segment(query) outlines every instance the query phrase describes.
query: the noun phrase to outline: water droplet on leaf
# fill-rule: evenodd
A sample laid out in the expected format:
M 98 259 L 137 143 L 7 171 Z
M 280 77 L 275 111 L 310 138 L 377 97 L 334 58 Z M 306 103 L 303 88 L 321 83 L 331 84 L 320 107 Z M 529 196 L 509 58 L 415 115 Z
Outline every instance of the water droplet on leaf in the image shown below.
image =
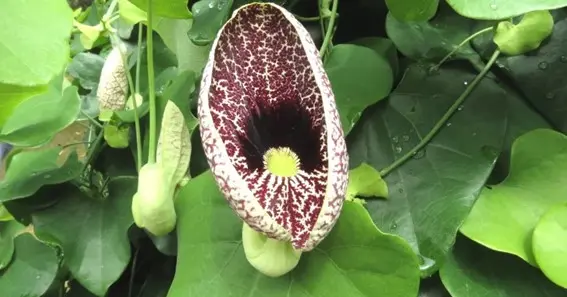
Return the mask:
M 398 136 L 394 136 L 392 139 L 392 140 L 394 143 L 398 143 L 399 141 L 399 140 Z
M 391 230 L 395 230 L 397 228 L 397 224 L 394 222 L 393 222 L 390 227 Z
M 446 122 L 446 127 L 449 127 L 453 124 L 449 122 L 447 124 Z
M 464 84 L 465 86 L 468 85 L 468 81 L 464 81 Z
M 409 141 L 410 137 L 407 135 L 403 135 L 402 137 L 402 141 L 406 142 Z
M 560 57 L 560 61 L 563 63 L 567 63 L 567 56 L 563 55 Z
M 210 3 L 209 1 L 208 7 L 212 9 L 215 5 L 214 4 L 212 1 Z
M 538 65 L 538 68 L 542 70 L 544 70 L 548 68 L 548 63 L 544 61 L 542 63 L 541 61 Z
M 550 100 L 555 98 L 555 94 L 552 92 L 550 92 L 546 94 L 546 98 Z
M 395 148 L 395 152 L 397 153 L 401 153 L 402 149 L 400 146 L 396 146 Z
M 460 111 L 462 111 L 464 107 L 464 105 L 460 105 L 457 110 Z
M 415 159 L 420 159 L 424 157 L 425 156 L 425 152 L 424 150 L 420 150 L 416 152 L 415 152 L 412 157 Z
M 403 193 L 405 191 L 401 188 L 399 188 L 398 191 L 399 193 Z

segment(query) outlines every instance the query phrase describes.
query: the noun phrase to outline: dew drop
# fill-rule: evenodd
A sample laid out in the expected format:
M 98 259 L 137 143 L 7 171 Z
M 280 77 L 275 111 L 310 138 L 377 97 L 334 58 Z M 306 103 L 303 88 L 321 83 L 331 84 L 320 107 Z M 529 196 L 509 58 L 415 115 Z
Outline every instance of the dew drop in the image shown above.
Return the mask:
M 541 70 L 546 70 L 548 67 L 548 63 L 544 61 L 542 63 L 541 61 L 538 65 L 538 68 Z
M 490 6 L 490 7 L 492 10 L 496 10 L 498 8 L 496 4 L 495 3 L 491 3 Z
M 457 109 L 458 111 L 462 111 L 464 107 L 464 105 L 460 105 Z
M 477 134 L 477 132 L 473 132 L 472 135 L 472 136 L 476 136 Z
M 407 135 L 403 135 L 402 137 L 402 141 L 406 142 L 410 140 L 410 137 Z
M 51 175 L 50 174 L 46 174 L 45 173 L 44 178 L 47 179 L 51 178 Z
M 394 222 L 393 222 L 390 227 L 391 230 L 395 230 L 397 228 L 397 224 Z
M 214 4 L 212 1 L 210 3 L 209 1 L 208 7 L 212 9 L 215 5 Z
M 563 63 L 567 63 L 567 56 L 563 55 L 560 57 L 560 61 Z
M 399 141 L 399 137 L 398 136 L 394 136 L 392 139 L 392 140 L 394 143 L 398 143 Z
M 201 14 L 199 13 L 201 12 L 199 8 L 195 8 L 192 13 L 195 15 Z
M 463 83 L 465 86 L 468 85 L 468 81 L 464 81 Z
M 449 122 L 447 124 L 446 122 L 446 127 L 449 127 L 453 124 Z
M 396 146 L 395 148 L 395 152 L 397 153 L 401 153 L 402 152 L 402 148 L 400 146 Z
M 42 277 L 40 275 L 36 275 L 36 279 L 40 279 Z
M 499 155 L 499 150 L 495 147 L 488 145 L 484 145 L 486 146 L 482 146 L 481 150 L 483 155 L 488 159 L 491 160 L 495 158 Z
M 415 159 L 420 159 L 424 157 L 425 156 L 425 152 L 424 150 L 420 150 L 420 151 L 415 152 L 412 157 Z
M 404 191 L 402 188 L 399 188 L 398 191 L 401 195 Z
M 550 100 L 555 98 L 555 94 L 552 92 L 550 92 L 546 94 L 546 98 Z

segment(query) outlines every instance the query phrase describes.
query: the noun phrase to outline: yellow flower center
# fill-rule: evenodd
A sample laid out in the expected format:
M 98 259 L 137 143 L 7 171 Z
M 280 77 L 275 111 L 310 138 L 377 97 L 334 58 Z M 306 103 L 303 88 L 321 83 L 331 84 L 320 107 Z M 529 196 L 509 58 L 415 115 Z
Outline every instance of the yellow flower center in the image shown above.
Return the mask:
M 271 173 L 277 176 L 284 177 L 291 177 L 296 175 L 299 170 L 300 163 L 299 158 L 290 148 L 286 147 L 278 147 L 269 149 L 263 156 L 264 167 Z

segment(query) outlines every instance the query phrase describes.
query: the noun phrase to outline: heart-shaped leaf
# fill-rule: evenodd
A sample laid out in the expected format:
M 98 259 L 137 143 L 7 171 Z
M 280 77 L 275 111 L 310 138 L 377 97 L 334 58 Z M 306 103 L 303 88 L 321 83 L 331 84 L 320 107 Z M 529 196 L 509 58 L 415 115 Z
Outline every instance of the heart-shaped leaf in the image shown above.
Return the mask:
M 62 165 L 58 164 L 58 159 L 62 151 L 61 147 L 57 147 L 44 150 L 22 151 L 16 153 L 11 159 L 4 178 L 0 183 L 0 202 L 8 201 L 27 197 L 32 195 L 44 185 L 50 185 L 62 183 L 78 177 L 82 170 L 84 165 L 79 162 L 77 154 L 73 151 Z
M 108 196 L 89 197 L 70 184 L 60 185 L 58 191 L 60 199 L 54 206 L 33 213 L 32 220 L 37 236 L 61 246 L 65 257 L 65 262 L 75 279 L 91 292 L 98 296 L 104 296 L 110 285 L 118 279 L 130 261 L 131 254 L 127 231 L 133 222 L 130 205 L 132 196 L 136 190 L 136 179 L 132 177 L 118 177 L 110 181 L 108 185 Z
M 188 33 L 188 35 L 192 42 L 202 46 L 210 44 L 214 39 L 221 28 L 228 18 L 233 4 L 233 0 L 201 0 L 194 3 L 192 7 L 192 12 L 194 17 L 193 24 Z
M 546 129 L 538 129 L 520 136 L 514 143 L 512 149 L 510 173 L 505 180 L 501 183 L 482 190 L 478 199 L 462 227 L 461 232 L 473 240 L 492 249 L 509 253 L 516 255 L 535 266 L 537 266 L 532 249 L 531 239 L 533 231 L 542 215 L 552 206 L 558 203 L 567 202 L 567 198 L 564 194 L 567 190 L 564 178 L 567 167 L 567 136 L 555 131 Z
M 242 223 L 233 212 L 219 191 L 211 173 L 207 171 L 189 182 L 181 191 L 176 201 L 179 217 L 178 226 L 179 250 L 176 274 L 167 297 L 218 296 L 251 297 L 264 296 L 324 297 L 341 296 L 373 296 L 408 297 L 417 295 L 419 279 L 417 259 L 407 244 L 399 237 L 382 233 L 373 224 L 365 209 L 357 203 L 348 202 L 344 204 L 343 212 L 333 230 L 323 242 L 313 251 L 302 255 L 299 265 L 287 275 L 277 278 L 266 277 L 254 269 L 246 260 L 241 241 Z
M 423 256 L 422 267 L 424 275 L 429 275 L 436 271 L 451 247 L 458 229 L 466 217 L 478 194 L 491 172 L 504 136 L 506 124 L 506 93 L 495 81 L 484 79 L 426 147 L 385 177 L 389 190 L 389 199 L 374 199 L 367 201 L 366 206 L 375 222 L 381 230 L 402 236 Z M 421 142 L 466 88 L 474 75 L 462 69 L 441 68 L 439 72 L 431 73 L 426 65 L 413 65 L 408 68 L 401 82 L 388 99 L 387 103 L 368 110 L 348 139 L 351 169 L 364 162 L 378 169 L 386 168 Z
M 57 133 L 70 125 L 76 120 L 80 110 L 80 100 L 75 86 L 70 86 L 61 92 L 57 87 L 52 84 L 47 92 L 35 96 L 19 104 L 14 110 L 0 131 L 0 141 L 9 143 L 20 146 L 35 146 L 47 143 Z
M 0 290 L 4 296 L 15 296 L 38 297 L 44 296 L 44 294 L 52 284 L 57 274 L 59 267 L 59 258 L 55 249 L 39 241 L 30 233 L 23 233 L 15 238 L 14 242 L 15 246 L 14 258 L 8 268 L 2 272 L 0 279 Z
M 494 37 L 494 42 L 503 53 L 510 55 L 520 55 L 536 49 L 541 45 L 542 41 L 548 37 L 552 33 L 554 22 L 553 18 L 549 11 L 536 11 L 532 12 L 526 13 L 518 24 L 514 24 L 509 21 L 503 21 L 498 24 Z

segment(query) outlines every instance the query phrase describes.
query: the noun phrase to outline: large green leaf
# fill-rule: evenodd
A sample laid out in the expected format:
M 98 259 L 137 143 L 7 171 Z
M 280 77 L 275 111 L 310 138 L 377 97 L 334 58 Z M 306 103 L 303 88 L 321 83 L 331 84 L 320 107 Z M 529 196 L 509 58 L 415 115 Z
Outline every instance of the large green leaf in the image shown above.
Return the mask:
M 70 125 L 76 120 L 80 110 L 80 100 L 75 86 L 70 86 L 61 92 L 56 86 L 50 85 L 47 92 L 37 95 L 19 104 L 14 110 L 0 131 L 0 141 L 19 146 L 35 146 L 47 143 L 57 133 Z
M 498 61 L 499 67 L 515 86 L 526 98 L 536 111 L 540 112 L 550 123 L 563 132 L 567 132 L 567 118 L 564 113 L 567 108 L 567 74 L 567 19 L 559 13 L 554 14 L 556 21 L 552 34 L 542 45 L 539 49 L 528 54 L 510 57 L 502 56 Z M 485 38 L 478 38 L 473 45 L 487 57 L 494 47 L 491 35 L 486 35 Z
M 14 237 L 21 231 L 26 227 L 15 220 L 11 220 L 7 221 L 0 222 L 0 271 L 6 268 L 11 262 L 14 250 Z
M 0 28 L 0 54 L 0 83 L 28 86 L 47 84 L 51 79 L 61 72 L 67 61 L 70 49 L 68 41 L 72 28 L 73 15 L 71 9 L 65 1 L 40 0 L 33 1 L 33 8 L 19 0 L 2 0 L 0 11 Z
M 501 20 L 521 15 L 531 11 L 542 10 L 551 10 L 567 6 L 567 0 L 547 0 L 543 1 L 539 0 L 479 0 L 472 1 L 466 0 L 446 0 L 456 12 L 468 18 L 490 20 Z
M 368 47 L 368 48 L 372 49 L 379 55 L 386 58 L 390 64 L 394 77 L 397 77 L 399 70 L 399 64 L 398 53 L 395 45 L 390 39 L 381 37 L 366 37 L 362 38 L 356 39 L 349 42 L 352 44 Z
M 11 115 L 16 106 L 25 100 L 33 96 L 47 91 L 47 85 L 41 85 L 30 87 L 19 86 L 0 83 L 0 130 L 6 121 Z
M 15 238 L 15 249 L 13 263 L 0 275 L 0 290 L 3 296 L 12 296 L 39 297 L 43 295 L 53 283 L 57 274 L 59 266 L 59 260 L 55 249 L 39 241 L 30 233 L 23 233 Z
M 460 43 L 466 39 L 472 32 L 473 21 L 458 15 L 450 8 L 445 5 L 441 5 L 439 12 L 433 19 L 427 22 L 404 22 L 399 20 L 389 13 L 386 19 L 386 31 L 390 39 L 394 42 L 398 49 L 404 56 L 409 57 L 415 60 L 431 60 L 438 61 L 458 47 L 458 49 L 451 58 L 454 59 L 467 59 L 474 63 L 479 63 L 480 58 L 468 42 L 459 48 Z
M 0 202 L 8 201 L 31 196 L 43 186 L 63 183 L 79 176 L 83 168 L 83 164 L 79 162 L 76 152 L 71 153 L 62 165 L 58 164 L 57 161 L 62 150 L 59 146 L 44 150 L 22 151 L 16 153 L 11 159 L 4 178 L 0 183 Z
M 563 204 L 550 208 L 542 217 L 535 228 L 533 234 L 533 250 L 537 263 L 545 275 L 554 282 L 562 287 L 567 288 L 567 276 L 564 271 L 567 271 L 567 205 Z
M 60 200 L 55 206 L 33 213 L 32 220 L 36 233 L 40 238 L 51 241 L 61 246 L 64 254 L 66 264 L 73 275 L 84 287 L 98 296 L 104 296 L 110 285 L 118 279 L 130 261 L 131 254 L 127 231 L 133 222 L 131 211 L 131 199 L 136 190 L 137 184 L 136 179 L 132 177 L 121 177 L 111 180 L 108 186 L 108 196 L 101 196 L 89 197 L 71 185 L 62 185 L 59 191 Z
M 416 153 L 409 161 L 386 176 L 389 192 L 389 200 L 373 199 L 366 204 L 374 221 L 380 229 L 404 237 L 423 258 L 422 267 L 424 275 L 429 275 L 437 269 L 452 245 L 458 229 L 467 215 L 491 171 L 504 137 L 506 122 L 506 93 L 492 80 L 484 79 L 433 139 L 424 149 Z M 368 110 L 348 139 L 351 169 L 364 162 L 378 169 L 388 166 L 405 154 L 426 136 L 464 90 L 475 75 L 461 69 L 443 68 L 434 74 L 428 71 L 429 66 L 411 65 L 399 85 L 391 94 L 386 104 Z
M 510 173 L 502 183 L 491 187 L 484 188 L 467 219 L 461 228 L 461 232 L 470 238 L 492 249 L 514 254 L 532 264 L 537 265 L 533 255 L 531 239 L 534 228 L 543 214 L 554 204 L 567 201 L 565 194 L 567 187 L 564 176 L 567 169 L 567 136 L 555 131 L 546 129 L 537 129 L 523 135 L 514 142 L 512 149 Z
M 188 0 L 152 0 L 152 11 L 155 16 L 160 16 L 169 18 L 180 19 L 191 18 L 192 16 L 188 9 L 187 4 Z M 143 11 L 148 12 L 148 0 L 130 0 L 130 2 L 139 8 Z
M 352 44 L 341 44 L 333 47 L 325 63 L 325 68 L 332 86 L 344 131 L 348 134 L 359 118 L 364 109 L 384 98 L 390 93 L 393 85 L 393 71 L 387 59 L 371 49 L 366 47 Z
M 385 0 L 387 6 L 390 12 L 393 16 L 401 21 L 409 22 L 412 21 L 426 21 L 433 17 L 437 10 L 439 4 L 439 0 L 407 0 L 403 1 L 395 0 Z
M 189 38 L 197 45 L 208 45 L 213 41 L 221 27 L 222 27 L 228 18 L 233 4 L 233 0 L 201 0 L 194 3 L 192 7 L 193 17 L 194 15 L 194 21 L 192 26 L 188 33 Z
M 540 271 L 517 258 L 509 255 L 492 251 L 461 236 L 458 240 L 453 250 L 449 255 L 445 264 L 439 272 L 443 283 L 453 297 L 533 297 L 537 296 L 556 297 L 563 297 L 567 295 L 567 291 L 555 285 L 543 276 Z
M 199 46 L 194 44 L 188 37 L 188 32 L 192 26 L 192 20 L 177 20 L 164 18 L 156 22 L 155 30 L 161 37 L 168 48 L 176 55 L 179 72 L 190 70 L 196 73 L 200 73 L 203 69 L 207 61 L 210 48 L 210 46 Z
M 418 292 L 419 274 L 416 256 L 402 239 L 396 236 L 382 233 L 374 225 L 363 207 L 357 203 L 349 202 L 345 204 L 339 220 L 330 234 L 315 250 L 303 254 L 299 264 L 290 274 L 277 278 L 266 277 L 254 269 L 246 260 L 241 241 L 242 223 L 233 212 L 219 191 L 209 170 L 189 182 L 180 192 L 176 204 L 179 216 L 178 227 L 179 248 L 177 270 L 168 297 L 219 296 L 274 296 L 314 297 L 349 296 L 367 296 L 414 297 Z

